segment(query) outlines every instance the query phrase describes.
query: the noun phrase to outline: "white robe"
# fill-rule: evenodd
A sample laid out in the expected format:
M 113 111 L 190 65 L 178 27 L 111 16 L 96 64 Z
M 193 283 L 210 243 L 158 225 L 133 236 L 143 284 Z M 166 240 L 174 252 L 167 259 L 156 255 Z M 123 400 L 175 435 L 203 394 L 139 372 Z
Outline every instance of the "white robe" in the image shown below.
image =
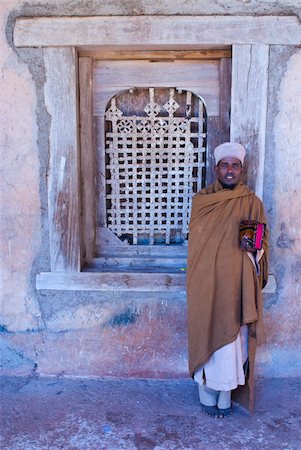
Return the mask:
M 204 374 L 206 381 L 206 386 L 218 391 L 227 391 L 235 389 L 240 385 L 245 385 L 245 376 L 243 366 L 247 359 L 248 355 L 248 328 L 246 324 L 240 328 L 240 332 L 237 337 L 232 343 L 228 344 L 214 352 L 208 361 L 204 365 L 204 366 L 198 369 L 194 376 L 195 381 L 201 385 L 204 383 Z

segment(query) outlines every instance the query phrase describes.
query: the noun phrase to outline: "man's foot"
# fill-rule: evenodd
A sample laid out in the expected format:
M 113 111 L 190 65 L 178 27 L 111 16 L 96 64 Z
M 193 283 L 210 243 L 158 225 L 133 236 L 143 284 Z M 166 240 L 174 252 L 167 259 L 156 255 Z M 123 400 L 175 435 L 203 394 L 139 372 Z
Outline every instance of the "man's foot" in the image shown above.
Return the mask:
M 216 405 L 214 406 L 207 406 L 201 403 L 200 402 L 201 408 L 204 414 L 210 417 L 218 417 L 219 413 L 219 411 Z
M 226 418 L 228 417 L 233 413 L 232 406 L 231 407 L 223 409 L 217 408 L 218 410 L 218 418 Z
M 199 392 L 200 405 L 204 414 L 210 417 L 218 417 L 217 398 L 219 393 L 203 384 L 202 385 L 198 384 Z
M 217 405 L 218 409 L 218 418 L 225 418 L 229 417 L 232 413 L 231 396 L 231 391 L 220 391 Z

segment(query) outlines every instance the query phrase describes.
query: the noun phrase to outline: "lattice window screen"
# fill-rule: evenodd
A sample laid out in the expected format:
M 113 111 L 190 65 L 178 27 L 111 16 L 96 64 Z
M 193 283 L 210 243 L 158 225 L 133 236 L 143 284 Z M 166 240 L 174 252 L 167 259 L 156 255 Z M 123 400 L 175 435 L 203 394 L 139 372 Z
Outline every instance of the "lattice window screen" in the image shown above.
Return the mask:
M 192 194 L 202 187 L 204 177 L 206 153 L 206 116 L 203 101 L 189 91 L 183 91 L 172 88 L 148 89 L 132 89 L 128 92 L 119 94 L 112 99 L 105 114 L 106 124 L 106 180 L 107 226 L 119 237 L 128 240 L 131 244 L 144 243 L 151 244 L 162 243 L 182 243 L 187 237 Z

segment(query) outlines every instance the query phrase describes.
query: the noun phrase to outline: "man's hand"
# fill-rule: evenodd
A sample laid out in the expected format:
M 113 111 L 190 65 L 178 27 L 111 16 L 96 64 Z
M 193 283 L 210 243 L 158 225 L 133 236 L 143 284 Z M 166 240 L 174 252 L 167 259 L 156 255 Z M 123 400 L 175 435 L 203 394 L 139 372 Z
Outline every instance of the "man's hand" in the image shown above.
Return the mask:
M 247 237 L 244 237 L 241 242 L 241 246 L 242 250 L 249 252 L 253 252 L 252 253 L 256 252 L 256 251 L 250 241 Z

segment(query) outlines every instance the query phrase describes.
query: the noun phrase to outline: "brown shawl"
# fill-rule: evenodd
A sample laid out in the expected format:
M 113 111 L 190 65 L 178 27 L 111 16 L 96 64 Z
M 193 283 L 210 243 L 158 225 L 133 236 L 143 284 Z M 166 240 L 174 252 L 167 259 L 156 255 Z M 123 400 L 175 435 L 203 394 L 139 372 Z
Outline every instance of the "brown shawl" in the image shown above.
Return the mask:
M 255 268 L 246 252 L 241 250 L 239 244 L 239 223 L 241 219 L 251 219 L 266 223 L 263 205 L 259 198 L 241 182 L 233 189 L 223 189 L 218 181 L 197 193 L 193 198 L 188 248 L 187 289 L 188 313 L 189 367 L 191 375 L 209 359 L 213 352 L 236 339 L 241 325 L 249 324 L 249 365 L 248 382 L 246 387 L 236 389 L 245 397 L 241 401 L 248 404 L 249 409 L 253 410 L 253 383 L 254 363 L 256 343 L 261 337 L 262 301 L 261 289 L 267 283 L 267 238 L 264 242 L 264 254 L 260 261 L 260 278 L 257 274 Z

